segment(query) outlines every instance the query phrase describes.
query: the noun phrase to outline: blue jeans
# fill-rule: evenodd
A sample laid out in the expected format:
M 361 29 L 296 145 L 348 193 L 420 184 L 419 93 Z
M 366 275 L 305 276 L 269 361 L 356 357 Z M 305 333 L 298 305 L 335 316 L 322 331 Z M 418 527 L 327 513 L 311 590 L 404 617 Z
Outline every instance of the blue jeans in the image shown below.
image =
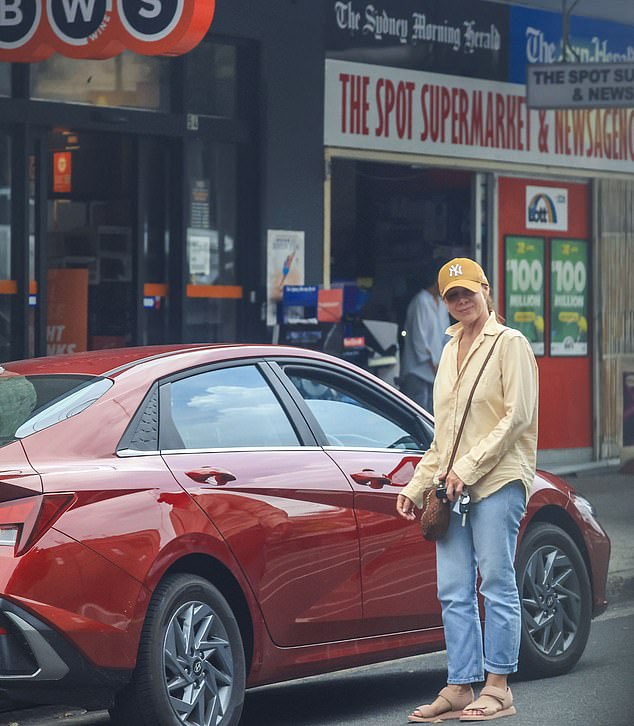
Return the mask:
M 467 684 L 484 680 L 484 671 L 494 674 L 508 674 L 516 671 L 519 651 L 521 630 L 521 607 L 515 576 L 514 562 L 519 526 L 525 507 L 525 490 L 521 482 L 512 482 L 488 497 L 472 505 L 464 529 L 461 525 L 462 517 L 452 511 L 448 533 L 436 543 L 438 597 L 441 602 L 448 661 L 448 684 Z M 484 599 L 485 611 L 484 645 L 478 607 L 476 583 L 478 569 L 481 577 L 480 592 Z

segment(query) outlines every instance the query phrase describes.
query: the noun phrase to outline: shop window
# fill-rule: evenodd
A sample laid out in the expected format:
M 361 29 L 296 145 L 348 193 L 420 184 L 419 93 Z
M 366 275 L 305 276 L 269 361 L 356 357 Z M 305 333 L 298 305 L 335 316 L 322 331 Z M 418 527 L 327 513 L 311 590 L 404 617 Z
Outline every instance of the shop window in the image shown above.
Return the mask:
M 185 341 L 190 342 L 222 342 L 236 339 L 237 307 L 243 292 L 238 284 L 236 236 L 237 157 L 235 145 L 215 142 L 201 137 L 191 141 L 187 151 L 187 164 L 189 185 L 187 243 L 187 279 L 185 309 Z
M 234 117 L 236 113 L 236 47 L 229 45 L 217 43 L 206 42 L 201 44 L 187 55 L 187 111 L 194 114 L 224 117 Z
M 6 63 L 0 63 L 0 96 L 9 96 L 11 92 L 11 68 L 10 64 Z
M 115 58 L 104 60 L 77 60 L 57 55 L 31 66 L 31 97 L 36 99 L 87 104 L 96 106 L 141 108 L 169 112 L 169 59 L 136 55 L 130 52 L 125 52 Z

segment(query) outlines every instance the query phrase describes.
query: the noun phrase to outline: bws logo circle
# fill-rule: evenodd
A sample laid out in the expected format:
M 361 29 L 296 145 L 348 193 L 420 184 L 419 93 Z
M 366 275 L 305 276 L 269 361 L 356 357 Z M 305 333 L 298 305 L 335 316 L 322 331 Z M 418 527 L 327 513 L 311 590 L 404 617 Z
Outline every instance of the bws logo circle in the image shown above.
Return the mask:
M 99 30 L 103 30 L 109 21 L 112 9 L 112 0 L 47 0 L 47 11 L 50 26 L 57 37 L 64 42 L 71 45 L 86 45 L 95 37 Z
M 30 41 L 38 29 L 41 18 L 41 0 L 0 0 L 0 49 L 20 48 Z
M 129 34 L 140 41 L 156 41 L 161 40 L 170 34 L 178 24 L 183 14 L 184 0 L 117 0 L 119 15 L 122 24 Z

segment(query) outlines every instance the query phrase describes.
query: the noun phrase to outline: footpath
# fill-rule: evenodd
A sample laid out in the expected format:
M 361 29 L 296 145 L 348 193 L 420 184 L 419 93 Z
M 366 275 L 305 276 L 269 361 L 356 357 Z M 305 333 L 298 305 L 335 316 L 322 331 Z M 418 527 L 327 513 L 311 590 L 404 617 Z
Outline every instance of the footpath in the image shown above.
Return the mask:
M 612 548 L 608 576 L 607 596 L 610 604 L 634 598 L 634 473 L 620 472 L 617 466 L 603 469 L 575 472 L 553 468 L 549 469 L 568 482 L 594 505 L 597 511 L 597 518 L 611 539 Z M 0 726 L 97 726 L 111 724 L 107 712 L 103 711 L 89 713 L 79 708 L 50 707 L 17 709 L 0 696 Z
M 580 472 L 576 475 L 569 473 L 558 474 L 594 505 L 597 511 L 597 518 L 609 536 L 612 546 L 608 576 L 607 596 L 610 602 L 616 602 L 625 599 L 634 599 L 634 473 L 623 473 L 616 467 L 588 472 Z

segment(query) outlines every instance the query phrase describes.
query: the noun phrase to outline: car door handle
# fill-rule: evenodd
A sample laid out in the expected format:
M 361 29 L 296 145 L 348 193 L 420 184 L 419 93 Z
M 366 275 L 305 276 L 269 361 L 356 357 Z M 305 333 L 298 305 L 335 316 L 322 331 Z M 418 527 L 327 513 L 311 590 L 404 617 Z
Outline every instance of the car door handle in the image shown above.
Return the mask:
M 209 484 L 213 486 L 222 486 L 231 481 L 235 481 L 237 477 L 230 472 L 214 467 L 204 467 L 186 472 L 187 476 L 194 481 L 205 484 Z M 211 479 L 215 480 L 215 485 L 209 480 Z
M 391 484 L 390 478 L 385 475 L 376 473 L 373 469 L 365 469 L 361 472 L 351 474 L 351 478 L 357 483 L 361 485 L 366 485 L 374 489 L 380 489 L 387 485 Z

